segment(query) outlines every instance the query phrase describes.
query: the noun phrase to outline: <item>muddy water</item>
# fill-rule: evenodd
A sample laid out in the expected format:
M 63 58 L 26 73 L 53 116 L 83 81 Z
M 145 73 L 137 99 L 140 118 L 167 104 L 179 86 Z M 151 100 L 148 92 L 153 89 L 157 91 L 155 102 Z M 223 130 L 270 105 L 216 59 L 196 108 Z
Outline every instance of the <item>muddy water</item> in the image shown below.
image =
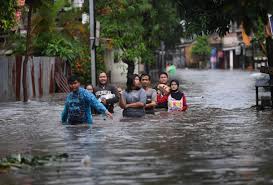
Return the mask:
M 155 116 L 148 116 L 140 120 L 124 119 L 121 115 L 121 110 L 117 108 L 113 120 L 105 120 L 100 116 L 96 116 L 92 128 L 86 127 L 64 127 L 59 122 L 63 104 L 62 98 L 52 96 L 45 101 L 31 101 L 26 104 L 18 102 L 0 104 L 0 157 L 16 153 L 39 155 L 69 153 L 69 159 L 56 162 L 50 162 L 46 165 L 33 168 L 12 169 L 7 173 L 0 173 L 0 184 L 36 185 L 53 184 L 136 184 L 228 184 L 273 184 L 273 118 L 271 110 L 257 111 L 253 106 L 255 102 L 254 80 L 249 72 L 237 71 L 208 71 L 178 70 L 176 78 L 180 79 L 182 88 L 187 96 L 189 110 L 181 114 L 169 114 L 165 112 L 160 112 Z

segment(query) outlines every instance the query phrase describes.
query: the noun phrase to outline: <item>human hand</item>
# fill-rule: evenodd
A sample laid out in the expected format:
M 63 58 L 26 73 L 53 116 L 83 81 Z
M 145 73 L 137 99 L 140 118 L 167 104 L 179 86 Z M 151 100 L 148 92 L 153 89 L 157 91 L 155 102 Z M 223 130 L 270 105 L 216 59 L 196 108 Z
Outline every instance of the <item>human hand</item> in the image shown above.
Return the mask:
M 160 89 L 165 85 L 163 84 L 158 84 L 157 88 Z
M 107 103 L 107 102 L 105 98 L 102 98 L 101 100 L 101 104 L 102 102 L 105 106 Z
M 122 90 L 123 91 L 121 88 L 117 88 L 118 92 L 118 93 L 122 94 Z
M 157 86 L 160 91 L 164 93 L 162 94 L 168 94 L 170 90 L 169 86 L 162 84 L 160 84 Z
M 118 93 L 118 97 L 121 98 L 123 93 L 122 89 L 119 89 L 117 95 Z
M 158 87 L 159 90 L 163 90 L 167 88 L 167 85 L 161 84 L 159 84 Z
M 113 115 L 107 110 L 105 113 L 108 118 L 113 119 Z

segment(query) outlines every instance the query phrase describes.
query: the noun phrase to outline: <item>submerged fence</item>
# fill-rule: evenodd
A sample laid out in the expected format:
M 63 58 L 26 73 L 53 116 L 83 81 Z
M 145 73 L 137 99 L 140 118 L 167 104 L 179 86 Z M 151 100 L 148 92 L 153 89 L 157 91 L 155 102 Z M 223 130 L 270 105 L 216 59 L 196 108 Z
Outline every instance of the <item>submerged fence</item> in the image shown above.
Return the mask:
M 56 92 L 67 92 L 69 89 L 66 80 L 66 76 L 70 74 L 70 67 L 64 62 L 54 57 L 30 57 L 28 61 L 27 68 L 27 86 L 29 98 L 40 97 Z M 23 97 L 23 88 L 22 84 L 23 72 L 23 57 L 19 57 L 11 56 L 10 57 L 4 56 L 0 56 L 0 101 L 8 101 L 21 100 Z

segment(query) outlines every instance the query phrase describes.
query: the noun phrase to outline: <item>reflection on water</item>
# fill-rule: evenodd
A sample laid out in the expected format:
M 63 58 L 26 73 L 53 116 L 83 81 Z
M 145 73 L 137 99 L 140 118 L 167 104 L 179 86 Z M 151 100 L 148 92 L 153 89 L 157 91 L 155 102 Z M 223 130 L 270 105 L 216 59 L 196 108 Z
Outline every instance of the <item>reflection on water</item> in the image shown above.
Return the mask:
M 95 124 L 91 127 L 66 127 L 61 125 L 59 121 L 64 101 L 51 101 L 59 98 L 54 97 L 47 101 L 32 101 L 26 104 L 20 102 L 0 104 L 0 157 L 15 153 L 20 153 L 38 155 L 69 153 L 69 158 L 65 161 L 32 168 L 25 168 L 0 174 L 0 184 L 39 184 L 123 184 L 269 184 L 273 183 L 273 168 L 270 163 L 273 158 L 273 141 L 272 126 L 273 118 L 271 110 L 257 112 L 253 106 L 255 102 L 254 82 L 249 73 L 240 71 L 204 71 L 180 70 L 177 75 L 188 98 L 189 111 L 179 114 L 169 114 L 165 112 L 158 112 L 155 116 L 147 115 L 145 119 L 136 120 L 121 118 L 121 110 L 117 109 L 113 120 L 104 121 L 102 116 L 95 116 Z M 87 165 L 83 162 L 88 155 Z

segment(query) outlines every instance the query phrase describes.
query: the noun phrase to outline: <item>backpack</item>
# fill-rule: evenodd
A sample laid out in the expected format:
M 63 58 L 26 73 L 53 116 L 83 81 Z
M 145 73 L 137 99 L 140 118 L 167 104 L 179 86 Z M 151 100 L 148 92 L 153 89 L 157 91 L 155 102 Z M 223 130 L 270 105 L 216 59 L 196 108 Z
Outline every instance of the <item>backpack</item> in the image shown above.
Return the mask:
M 68 123 L 72 124 L 76 124 L 83 123 L 86 121 L 85 108 L 85 103 L 83 99 L 83 97 L 78 94 L 72 94 L 68 102 Z

